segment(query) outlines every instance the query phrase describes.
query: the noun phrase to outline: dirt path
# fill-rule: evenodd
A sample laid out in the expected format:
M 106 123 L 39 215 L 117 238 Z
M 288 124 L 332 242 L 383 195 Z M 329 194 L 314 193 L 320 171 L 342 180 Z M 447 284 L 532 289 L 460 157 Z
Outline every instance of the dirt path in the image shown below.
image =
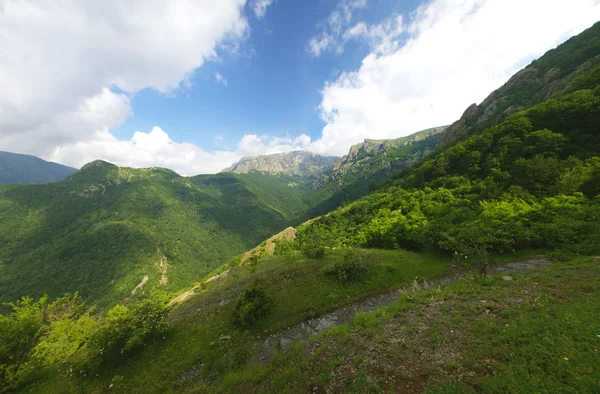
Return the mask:
M 396 301 L 402 293 L 415 289 L 414 284 L 388 293 L 368 298 L 354 304 L 333 311 L 316 318 L 311 319 L 271 335 L 264 342 L 255 359 L 264 363 L 269 362 L 278 351 L 287 349 L 290 345 L 304 341 L 313 335 L 318 334 L 336 325 L 351 323 L 356 313 L 374 310 L 378 308 L 390 305 Z M 544 268 L 551 263 L 542 257 L 502 264 L 490 268 L 490 274 L 509 272 L 519 272 L 531 269 Z M 449 276 L 429 281 L 418 282 L 418 289 L 425 290 L 439 286 L 446 286 L 452 283 L 468 271 L 462 271 Z

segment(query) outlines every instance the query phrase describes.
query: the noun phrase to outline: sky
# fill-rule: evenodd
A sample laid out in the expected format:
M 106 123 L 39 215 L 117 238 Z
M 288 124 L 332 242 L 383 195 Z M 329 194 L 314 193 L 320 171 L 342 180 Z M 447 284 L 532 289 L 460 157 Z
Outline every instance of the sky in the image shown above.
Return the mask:
M 367 138 L 400 138 L 423 129 L 453 123 L 471 103 L 478 103 L 534 59 L 600 20 L 600 0 L 127 0 L 82 1 L 78 0 L 0 0 L 0 150 L 29 154 L 77 168 L 97 158 L 130 167 L 168 167 L 183 175 L 218 172 L 243 157 L 297 150 L 335 156 L 345 155 L 351 146 Z

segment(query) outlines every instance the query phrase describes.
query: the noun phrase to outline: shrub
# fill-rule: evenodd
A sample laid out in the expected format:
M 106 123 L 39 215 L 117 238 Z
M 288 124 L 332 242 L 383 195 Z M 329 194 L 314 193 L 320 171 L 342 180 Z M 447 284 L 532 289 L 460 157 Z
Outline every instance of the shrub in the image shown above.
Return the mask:
M 324 258 L 325 254 L 325 247 L 321 245 L 311 243 L 303 246 L 302 251 L 302 252 L 306 257 L 319 260 Z
M 106 318 L 95 339 L 96 344 L 100 347 L 105 358 L 118 353 L 124 354 L 145 346 L 150 342 L 165 334 L 169 330 L 168 316 L 169 310 L 167 306 L 168 298 L 163 292 L 153 291 L 149 297 L 130 307 L 118 305 L 113 308 L 107 313 Z
M 252 286 L 244 290 L 244 291 L 235 304 L 232 316 L 234 324 L 241 327 L 249 327 L 254 325 L 263 317 L 269 314 L 271 307 L 271 303 L 265 291 L 260 287 L 256 286 Z
M 295 244 L 294 246 L 294 241 L 289 240 L 285 239 L 280 239 L 275 241 L 274 240 L 275 245 L 274 254 L 275 256 L 279 256 L 290 255 L 296 253 Z
M 367 269 L 364 262 L 360 260 L 360 256 L 353 251 L 349 251 L 344 255 L 344 259 L 340 262 L 337 262 L 327 266 L 324 270 L 325 275 L 336 282 L 343 285 L 350 283 L 359 282 L 364 279 L 367 272 Z

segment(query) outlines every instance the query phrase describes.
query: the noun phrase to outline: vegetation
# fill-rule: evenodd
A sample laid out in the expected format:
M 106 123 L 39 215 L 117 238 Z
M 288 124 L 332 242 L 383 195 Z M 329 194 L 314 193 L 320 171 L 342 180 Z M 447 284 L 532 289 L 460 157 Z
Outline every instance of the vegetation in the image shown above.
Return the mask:
M 344 261 L 348 252 L 335 250 L 328 253 L 323 261 L 304 258 L 301 254 L 271 258 L 253 266 L 238 266 L 230 270 L 229 276 L 196 289 L 197 294 L 180 304 L 173 306 L 169 313 L 168 328 L 164 319 L 166 312 L 163 293 L 152 293 L 150 300 L 131 304 L 120 304 L 101 316 L 84 308 L 75 316 L 86 316 L 69 318 L 71 327 L 81 327 L 78 331 L 60 330 L 64 334 L 73 333 L 71 337 L 54 335 L 50 341 L 43 339 L 51 336 L 44 331 L 38 342 L 61 343 L 61 350 L 46 362 L 46 366 L 35 369 L 27 378 L 16 381 L 12 387 L 19 385 L 19 391 L 72 392 L 93 392 L 113 389 L 125 392 L 137 391 L 150 392 L 206 390 L 219 384 L 225 375 L 244 367 L 257 356 L 266 336 L 280 329 L 296 324 L 334 308 L 350 304 L 367 296 L 408 285 L 416 277 L 430 279 L 443 274 L 448 265 L 449 260 L 402 251 L 358 250 L 354 252 L 368 268 L 369 274 L 360 281 L 342 284 L 336 282 L 323 272 L 323 268 Z M 235 321 L 236 310 L 254 311 L 246 315 L 252 323 L 241 325 Z M 140 334 L 148 335 L 139 342 Z M 31 351 L 26 359 L 32 360 Z
M 246 289 L 239 298 L 234 307 L 232 315 L 234 324 L 241 327 L 249 327 L 255 325 L 259 319 L 269 314 L 271 307 L 271 302 L 265 292 L 261 287 L 253 286 Z
M 169 300 L 164 293 L 155 291 L 148 298 L 131 306 L 117 305 L 102 318 L 93 315 L 94 308 L 88 308 L 79 294 L 67 294 L 51 303 L 44 297 L 35 302 L 30 298 L 26 297 L 19 301 L 10 304 L 11 312 L 5 316 L 0 315 L 0 390 L 13 390 L 35 379 L 38 375 L 40 368 L 56 367 L 58 373 L 67 378 L 72 378 L 74 373 L 85 376 L 94 372 L 104 365 L 118 365 L 133 352 L 152 343 L 166 334 L 169 328 L 167 317 L 169 310 L 166 306 Z
M 351 247 L 406 248 L 417 251 L 426 250 L 462 257 L 475 258 L 484 268 L 488 253 L 504 253 L 523 248 L 563 248 L 573 253 L 592 254 L 600 252 L 600 201 L 597 197 L 597 186 L 600 182 L 600 146 L 595 125 L 600 121 L 600 90 L 582 90 L 553 99 L 511 116 L 500 124 L 454 145 L 411 169 L 400 172 L 384 189 L 342 207 L 299 228 L 297 239 L 301 247 L 319 240 L 320 245 L 330 247 Z
M 356 314 L 353 324 L 334 328 L 317 337 L 282 354 L 267 366 L 246 368 L 231 374 L 225 379 L 219 391 L 228 392 L 347 392 L 351 393 L 380 392 L 474 393 L 481 392 L 597 392 L 600 361 L 597 353 L 598 335 L 595 324 L 600 303 L 599 268 L 596 260 L 589 257 L 580 257 L 567 263 L 558 263 L 547 269 L 513 274 L 513 281 L 505 281 L 499 276 L 490 277 L 468 276 L 445 288 L 407 293 L 392 305 L 372 312 Z
M 55 298 L 67 292 L 79 292 L 86 300 L 100 303 L 101 310 L 127 297 L 140 297 L 156 286 L 167 291 L 179 291 L 269 236 L 285 227 L 299 200 L 293 198 L 298 189 L 287 187 L 288 179 L 228 174 L 184 178 L 169 170 L 120 168 L 103 162 L 95 162 L 63 181 L 44 185 L 5 185 L 0 187 L 0 267 L 0 301 L 8 302 L 25 295 L 40 297 L 45 293 Z
M 95 161 L 64 181 L 49 185 L 0 187 L 0 284 L 2 300 L 22 299 L 7 305 L 7 313 L 0 316 L 0 389 L 27 392 L 207 392 L 423 391 L 430 392 L 590 392 L 598 389 L 597 318 L 600 305 L 598 259 L 600 252 L 600 91 L 597 66 L 599 24 L 533 63 L 497 94 L 495 106 L 463 121 L 468 133 L 391 177 L 384 186 L 325 215 L 306 222 L 285 236 L 250 252 L 245 264 L 239 265 L 239 255 L 326 200 L 338 205 L 343 188 L 311 200 L 311 188 L 287 175 L 223 174 L 185 178 L 165 169 L 135 170 Z M 348 317 L 348 323 L 283 353 L 283 343 L 271 344 L 278 330 L 306 326 L 315 316 L 400 288 L 404 294 L 393 305 Z M 509 278 L 488 275 L 494 262 L 520 259 L 540 251 L 564 261 L 534 272 L 511 273 Z M 421 291 L 417 282 L 463 272 L 462 277 L 449 287 Z M 476 265 L 479 273 L 460 271 L 463 264 Z M 210 272 L 220 274 L 185 290 Z M 540 80 L 552 81 L 552 95 Z M 367 152 L 357 152 L 356 160 L 366 159 Z M 536 82 L 526 76 L 535 68 Z

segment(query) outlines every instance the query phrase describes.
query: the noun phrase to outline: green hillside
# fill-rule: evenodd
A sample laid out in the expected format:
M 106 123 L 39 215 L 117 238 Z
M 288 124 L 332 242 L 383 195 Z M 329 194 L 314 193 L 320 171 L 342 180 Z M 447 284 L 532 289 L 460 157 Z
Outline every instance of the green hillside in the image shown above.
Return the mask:
M 225 392 L 353 392 L 596 392 L 599 386 L 598 338 L 600 234 L 600 81 L 594 59 L 599 57 L 600 23 L 534 62 L 518 76 L 536 69 L 547 83 L 533 84 L 529 78 L 515 77 L 489 101 L 449 128 L 443 138 L 434 133 L 410 144 L 375 142 L 348 161 L 347 184 L 325 181 L 320 197 L 309 184 L 287 175 L 249 174 L 222 174 L 183 178 L 169 170 L 120 168 L 104 162 L 93 162 L 64 181 L 46 185 L 0 187 L 0 288 L 4 299 L 13 301 L 0 317 L 0 391 L 60 393 L 99 392 Z M 275 241 L 274 256 L 252 258 L 241 264 L 233 258 L 327 201 L 338 208 L 301 224 L 293 236 Z M 385 179 L 377 174 L 391 154 L 391 162 L 403 157 L 413 158 Z M 376 180 L 374 191 L 351 202 L 338 197 L 347 187 L 361 191 L 347 198 L 359 197 L 369 180 Z M 15 301 L 25 294 L 36 296 Z
M 77 171 L 77 169 L 46 161 L 33 156 L 0 151 L 0 184 L 40 184 L 58 181 L 63 179 Z
M 422 159 L 436 150 L 437 141 L 448 126 L 442 126 L 421 131 L 405 137 L 387 140 L 366 140 L 362 143 L 352 146 L 348 154 L 334 162 L 332 169 L 323 173 L 317 183 L 316 191 L 308 198 L 308 204 L 311 208 L 302 216 L 305 220 L 328 212 L 338 207 L 343 203 L 355 200 L 380 187 L 391 175 L 412 164 Z
M 45 293 L 52 297 L 78 290 L 86 299 L 113 302 L 131 296 L 131 291 L 147 277 L 147 283 L 136 293 L 142 293 L 156 286 L 166 290 L 175 291 L 192 284 L 218 266 L 284 228 L 291 215 L 301 208 L 302 187 L 288 187 L 288 179 L 228 174 L 184 178 L 169 170 L 120 168 L 100 161 L 90 164 L 66 180 L 46 185 L 8 185 L 0 187 L 0 270 L 1 301 L 9 301 L 25 295 L 39 296 Z
M 563 247 L 573 251 L 590 254 L 600 252 L 600 201 L 597 197 L 600 193 L 600 140 L 597 127 L 600 121 L 600 89 L 579 91 L 562 95 L 509 117 L 502 123 L 452 146 L 414 167 L 397 174 L 388 186 L 300 227 L 297 235 L 300 246 L 315 243 L 330 247 L 358 247 L 403 248 L 434 251 L 445 254 L 477 254 L 500 253 L 528 247 L 558 248 Z

